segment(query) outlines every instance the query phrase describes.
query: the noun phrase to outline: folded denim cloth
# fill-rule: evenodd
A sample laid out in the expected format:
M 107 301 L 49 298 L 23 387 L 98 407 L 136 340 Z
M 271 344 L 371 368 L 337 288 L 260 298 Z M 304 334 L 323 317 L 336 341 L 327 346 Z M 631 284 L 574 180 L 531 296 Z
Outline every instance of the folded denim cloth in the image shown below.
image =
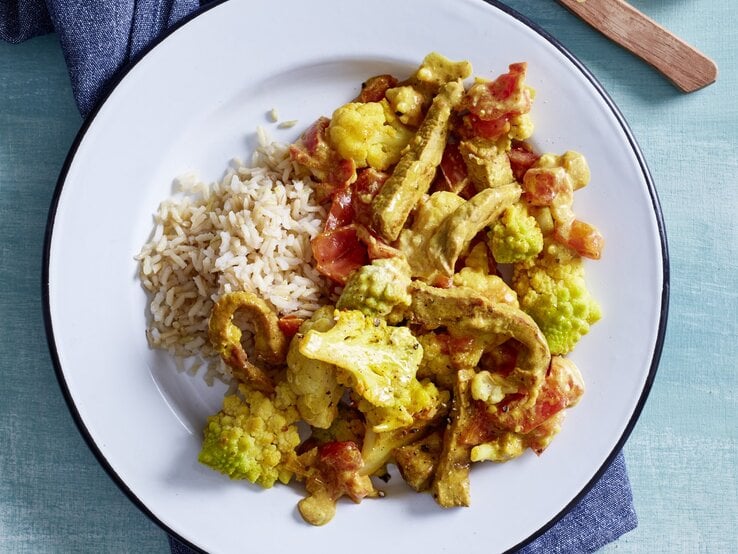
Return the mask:
M 199 0 L 27 0 L 0 0 L 0 39 L 15 43 L 42 34 L 55 31 L 58 35 L 70 74 L 73 91 L 79 109 L 84 117 L 88 114 L 112 77 L 119 69 L 133 60 L 166 29 L 199 7 Z
M 42 34 L 54 31 L 58 34 L 70 74 L 74 95 L 82 115 L 88 114 L 112 78 L 119 70 L 138 56 L 168 28 L 201 6 L 198 0 L 41 0 L 0 0 L 0 39 L 15 43 Z M 636 527 L 637 521 L 623 456 L 619 454 L 597 483 L 572 510 L 544 534 L 520 551 L 526 554 L 592 552 Z M 189 554 L 192 550 L 170 537 L 172 554 Z

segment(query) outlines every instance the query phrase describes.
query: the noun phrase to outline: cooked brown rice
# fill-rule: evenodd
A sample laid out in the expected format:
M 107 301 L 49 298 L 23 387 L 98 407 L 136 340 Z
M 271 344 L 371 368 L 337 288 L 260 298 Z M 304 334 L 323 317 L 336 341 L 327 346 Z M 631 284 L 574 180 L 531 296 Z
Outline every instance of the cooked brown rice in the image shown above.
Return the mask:
M 313 183 L 307 178 L 297 176 L 286 146 L 269 142 L 263 131 L 258 129 L 259 145 L 249 166 L 236 162 L 221 182 L 207 185 L 191 174 L 178 179 L 179 193 L 161 204 L 155 216 L 155 227 L 151 238 L 138 255 L 140 277 L 150 299 L 147 338 L 151 346 L 169 350 L 183 367 L 195 373 L 205 360 L 210 370 L 204 375 L 211 383 L 214 371 L 228 376 L 227 367 L 214 357 L 207 338 L 208 319 L 214 302 L 222 293 L 240 290 L 252 291 L 271 303 L 280 315 L 294 314 L 300 317 L 308 317 L 327 300 L 329 285 L 311 265 L 310 240 L 320 232 L 326 212 L 313 198 Z

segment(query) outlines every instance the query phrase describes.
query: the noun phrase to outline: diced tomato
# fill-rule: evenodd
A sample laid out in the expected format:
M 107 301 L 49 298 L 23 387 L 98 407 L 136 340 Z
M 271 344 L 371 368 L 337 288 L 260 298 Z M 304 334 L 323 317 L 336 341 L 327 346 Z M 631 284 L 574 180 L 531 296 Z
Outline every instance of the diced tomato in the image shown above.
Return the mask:
M 311 242 L 313 255 L 316 261 L 316 268 L 319 272 L 337 283 L 344 285 L 351 273 L 360 267 L 368 263 L 367 249 L 358 239 L 355 226 L 349 225 L 324 232 L 315 237 Z
M 355 102 L 360 102 L 364 103 L 369 102 L 379 102 L 384 98 L 387 90 L 398 85 L 398 80 L 391 75 L 384 74 L 369 78 L 368 80 L 362 83 L 362 90 L 355 100 Z
M 388 173 L 370 168 L 365 168 L 358 171 L 356 180 L 352 186 L 353 190 L 352 203 L 355 221 L 363 225 L 368 226 L 371 219 L 371 204 L 374 198 L 389 177 Z
M 509 101 L 513 94 L 520 90 L 527 71 L 527 63 L 523 62 L 509 65 L 509 72 L 501 75 L 496 79 L 486 85 L 491 96 L 500 102 L 504 102 Z
M 345 185 L 334 193 L 331 207 L 325 221 L 324 231 L 331 231 L 349 224 L 353 222 L 355 213 L 352 202 L 352 187 Z
M 462 100 L 460 108 L 468 112 L 462 119 L 461 132 L 465 138 L 479 137 L 493 140 L 507 133 L 510 128 L 510 119 L 529 112 L 531 107 L 531 97 L 529 89 L 524 85 L 527 64 L 523 63 L 509 65 L 509 72 L 501 75 L 492 82 L 473 84 Z
M 319 462 L 337 471 L 355 471 L 361 469 L 363 462 L 359 448 L 353 441 L 336 441 L 323 444 L 319 446 Z
M 290 339 L 298 332 L 299 328 L 304 321 L 304 319 L 293 315 L 289 315 L 287 316 L 281 317 L 278 321 L 279 328 L 286 338 Z
M 358 239 L 366 246 L 369 260 L 392 258 L 397 257 L 402 257 L 403 255 L 399 250 L 391 246 L 374 233 L 366 226 L 356 223 L 354 225 L 356 229 Z
M 466 130 L 465 136 L 470 137 L 477 137 L 494 140 L 509 132 L 511 126 L 508 117 L 503 115 L 494 119 L 483 119 L 474 114 L 468 114 L 463 118 Z
M 525 436 L 525 444 L 539 456 L 546 449 L 554 437 L 558 432 L 565 416 L 565 412 L 561 411 L 545 421 L 540 425 L 534 429 Z
M 322 202 L 331 197 L 336 191 L 356 180 L 356 170 L 355 163 L 351 160 L 342 159 L 332 147 L 328 138 L 328 128 L 330 124 L 330 119 L 321 117 L 305 131 L 298 141 L 290 146 L 289 151 L 292 160 L 310 170 L 320 181 L 319 186 L 316 191 L 318 200 Z
M 440 164 L 440 174 L 443 183 L 439 190 L 444 190 L 457 193 L 465 187 L 468 181 L 468 176 L 467 167 L 459 148 L 458 143 L 454 143 L 448 142 L 444 150 Z
M 569 228 L 566 236 L 562 236 L 557 230 L 554 235 L 556 239 L 574 250 L 581 256 L 596 260 L 600 259 L 602 251 L 604 247 L 604 239 L 599 230 L 590 224 L 580 220 L 575 219 Z
M 308 167 L 319 165 L 322 159 L 326 157 L 328 144 L 326 139 L 327 133 L 327 129 L 330 123 L 330 119 L 326 117 L 320 117 L 304 132 L 296 143 L 290 146 L 290 151 L 291 159 Z
M 526 143 L 522 142 L 514 142 L 511 149 L 508 153 L 513 174 L 517 182 L 522 182 L 524 175 L 537 161 L 540 157 L 540 155 L 533 151 L 531 147 Z
M 565 170 L 559 167 L 555 168 L 534 168 L 530 169 L 525 173 L 522 181 L 523 189 L 523 197 L 530 205 L 537 206 L 550 206 L 558 194 L 571 192 L 571 186 L 568 181 Z
M 472 401 L 470 409 L 469 424 L 462 430 L 460 438 L 460 443 L 468 445 L 476 445 L 493 440 L 499 435 L 499 427 L 495 425 L 495 421 L 492 414 L 488 411 L 487 406 L 482 400 L 477 401 Z
M 334 501 L 342 496 L 346 495 L 357 503 L 367 496 L 377 496 L 377 492 L 374 488 L 369 477 L 358 473 L 364 465 L 359 447 L 352 441 L 339 442 L 335 441 L 318 446 L 317 457 L 317 463 L 309 470 L 309 474 L 306 480 L 306 490 L 311 494 L 319 494 Z
M 328 173 L 328 180 L 334 183 L 339 188 L 352 183 L 356 180 L 356 167 L 353 160 L 339 159 L 337 153 Z
M 531 99 L 530 92 L 524 84 L 527 67 L 526 63 L 517 63 L 509 66 L 509 72 L 501 75 L 491 82 L 473 84 L 462 101 L 461 107 L 484 120 L 495 120 L 502 117 L 510 118 L 529 112 L 531 107 Z
M 496 422 L 500 427 L 511 430 L 515 429 L 524 434 L 528 433 L 565 408 L 576 403 L 584 392 L 579 371 L 571 362 L 558 360 L 551 363 L 548 375 L 547 375 L 533 407 L 522 411 L 515 409 L 515 404 L 521 400 L 520 396 L 510 395 L 498 405 L 500 409 L 496 415 Z
M 436 337 L 439 342 L 441 352 L 449 356 L 451 365 L 459 370 L 464 367 L 468 367 L 468 358 L 469 354 L 473 353 L 478 343 L 477 339 L 470 337 L 454 337 L 447 333 L 437 333 Z
M 453 279 L 454 278 L 442 275 L 439 275 L 433 280 L 432 285 L 436 287 L 441 288 L 447 289 L 451 287 L 453 283 Z

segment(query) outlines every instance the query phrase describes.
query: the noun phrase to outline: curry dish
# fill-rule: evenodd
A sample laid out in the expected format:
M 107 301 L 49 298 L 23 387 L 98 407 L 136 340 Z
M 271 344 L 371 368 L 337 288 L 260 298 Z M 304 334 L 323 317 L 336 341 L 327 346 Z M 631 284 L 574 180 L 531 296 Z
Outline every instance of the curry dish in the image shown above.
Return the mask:
M 215 300 L 207 329 L 212 347 L 230 367 L 238 388 L 206 425 L 199 461 L 235 479 L 245 479 L 266 487 L 292 481 L 303 483 L 306 494 L 298 508 L 306 522 L 319 526 L 333 519 L 338 498 L 382 497 L 380 478 L 393 463 L 410 488 L 431 494 L 442 508 L 470 505 L 469 474 L 473 462 L 506 462 L 530 450 L 540 455 L 561 428 L 566 409 L 576 405 L 584 391 L 582 374 L 566 356 L 600 316 L 600 308 L 585 286 L 583 258 L 599 259 L 604 241 L 595 227 L 576 218 L 573 209 L 574 191 L 588 184 L 591 173 L 580 153 L 540 154 L 532 145 L 533 124 L 530 113 L 535 93 L 525 82 L 527 64 L 517 63 L 495 79 L 472 78 L 472 66 L 431 52 L 413 74 L 402 81 L 390 74 L 368 78 L 357 98 L 314 122 L 289 149 L 291 161 L 316 184 L 315 193 L 328 212 L 321 232 L 311 240 L 314 267 L 334 284 L 334 303 L 320 308 L 309 318 L 282 315 L 252 290 L 225 292 Z

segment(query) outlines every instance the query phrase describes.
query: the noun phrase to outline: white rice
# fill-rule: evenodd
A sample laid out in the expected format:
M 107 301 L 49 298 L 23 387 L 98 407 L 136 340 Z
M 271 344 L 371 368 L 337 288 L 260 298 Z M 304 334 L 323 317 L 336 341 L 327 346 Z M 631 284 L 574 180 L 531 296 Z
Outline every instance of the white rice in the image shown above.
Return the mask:
M 270 142 L 262 130 L 258 128 L 259 145 L 249 167 L 237 162 L 220 183 L 207 185 L 191 174 L 178 178 L 179 193 L 161 204 L 155 216 L 155 229 L 138 256 L 140 279 L 150 298 L 147 337 L 151 347 L 167 349 L 174 355 L 180 368 L 195 374 L 203 364 L 209 368 L 204 376 L 209 383 L 216 374 L 226 380 L 230 372 L 214 353 L 207 338 L 208 319 L 214 303 L 222 293 L 242 290 L 254 292 L 270 303 L 280 315 L 293 315 L 306 318 L 328 301 L 330 285 L 313 267 L 310 240 L 322 230 L 326 212 L 313 198 L 313 183 L 307 178 L 297 176 L 297 167 L 290 161 L 287 146 Z

